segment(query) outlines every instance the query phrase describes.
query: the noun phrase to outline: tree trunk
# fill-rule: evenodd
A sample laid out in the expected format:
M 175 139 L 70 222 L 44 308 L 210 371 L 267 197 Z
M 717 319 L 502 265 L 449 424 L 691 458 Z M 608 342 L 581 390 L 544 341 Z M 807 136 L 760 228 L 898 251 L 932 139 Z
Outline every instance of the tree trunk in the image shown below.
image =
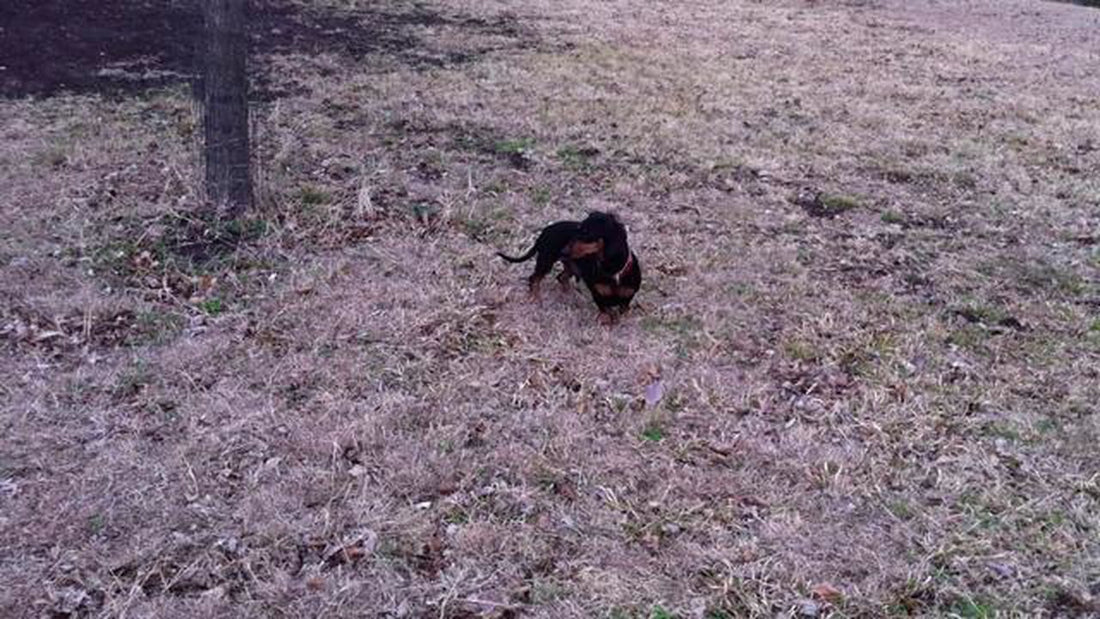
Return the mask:
M 248 0 L 205 0 L 205 50 L 204 93 L 205 169 L 207 196 L 214 206 L 231 217 L 237 217 L 252 205 L 252 191 L 250 173 L 248 105 L 246 67 L 247 45 L 245 26 Z

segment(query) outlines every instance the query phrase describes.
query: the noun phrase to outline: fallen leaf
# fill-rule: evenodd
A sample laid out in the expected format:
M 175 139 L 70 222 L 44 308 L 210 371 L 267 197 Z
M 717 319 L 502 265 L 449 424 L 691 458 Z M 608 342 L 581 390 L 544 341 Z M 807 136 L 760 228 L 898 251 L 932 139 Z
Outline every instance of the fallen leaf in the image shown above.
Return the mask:
M 812 594 L 817 598 L 830 603 L 837 603 L 841 601 L 843 597 L 842 592 L 838 589 L 830 584 L 826 583 L 822 583 L 815 586 L 811 589 Z
M 373 553 L 377 545 L 378 534 L 371 530 L 365 530 L 354 537 L 351 541 L 328 552 L 324 559 L 324 566 L 329 567 L 356 561 Z

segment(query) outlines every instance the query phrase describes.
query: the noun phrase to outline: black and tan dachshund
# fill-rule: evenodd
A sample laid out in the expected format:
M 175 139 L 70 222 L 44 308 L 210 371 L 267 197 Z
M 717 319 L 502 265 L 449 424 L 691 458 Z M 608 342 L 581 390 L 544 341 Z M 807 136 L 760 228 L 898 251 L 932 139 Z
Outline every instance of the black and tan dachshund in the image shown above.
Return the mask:
M 582 222 L 564 252 L 590 291 L 600 311 L 601 322 L 609 323 L 628 310 L 631 302 L 641 285 L 642 273 L 640 262 L 629 246 L 625 227 L 612 213 L 593 212 Z
M 583 279 L 600 311 L 601 322 L 610 323 L 627 310 L 641 283 L 642 273 L 639 261 L 628 245 L 626 229 L 613 214 L 592 211 L 582 222 L 560 221 L 549 225 L 541 231 L 532 248 L 522 256 L 512 257 L 499 252 L 499 256 L 511 262 L 523 262 L 537 255 L 535 271 L 528 279 L 530 291 L 537 295 L 540 282 L 552 270 L 555 263 L 562 262 L 564 271 L 557 277 L 562 286 L 567 286 L 571 278 Z

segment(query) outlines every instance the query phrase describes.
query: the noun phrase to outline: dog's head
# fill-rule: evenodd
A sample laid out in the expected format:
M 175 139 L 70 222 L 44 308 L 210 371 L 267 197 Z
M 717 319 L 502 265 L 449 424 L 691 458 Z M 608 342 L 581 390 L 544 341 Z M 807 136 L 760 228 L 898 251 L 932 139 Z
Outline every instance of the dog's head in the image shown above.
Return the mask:
M 597 211 L 591 213 L 582 222 L 572 241 L 567 246 L 564 253 L 571 259 L 577 260 L 591 256 L 612 261 L 624 260 L 629 252 L 626 229 L 620 221 L 612 214 Z

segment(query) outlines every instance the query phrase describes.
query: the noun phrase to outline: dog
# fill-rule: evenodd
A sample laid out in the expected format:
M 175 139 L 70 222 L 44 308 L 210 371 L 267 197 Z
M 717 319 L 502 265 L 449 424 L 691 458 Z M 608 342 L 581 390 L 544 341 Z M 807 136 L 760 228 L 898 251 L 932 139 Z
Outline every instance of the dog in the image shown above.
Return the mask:
M 564 289 L 569 287 L 570 280 L 577 279 L 584 281 L 600 311 L 599 320 L 605 324 L 610 324 L 626 311 L 641 285 L 642 275 L 641 266 L 635 254 L 629 248 L 625 226 L 612 214 L 592 211 L 583 221 L 561 221 L 550 224 L 541 231 L 531 249 L 516 258 L 497 251 L 501 258 L 514 263 L 523 262 L 537 255 L 535 271 L 528 279 L 529 289 L 533 295 L 537 296 L 540 282 L 553 268 L 557 262 L 562 262 L 563 270 L 557 279 Z
M 579 221 L 558 221 L 543 228 L 531 249 L 521 256 L 513 257 L 497 251 L 497 255 L 509 262 L 516 263 L 524 262 L 537 255 L 535 269 L 528 279 L 529 290 L 534 297 L 538 295 L 540 283 L 559 261 L 563 263 L 563 271 L 557 278 L 563 287 L 567 287 L 571 278 L 580 278 L 580 271 L 565 254 L 567 248 L 582 225 Z
M 571 268 L 575 269 L 588 288 L 600 312 L 600 322 L 610 324 L 627 311 L 642 282 L 642 268 L 637 256 L 629 247 L 626 228 L 613 214 L 596 211 L 591 213 L 581 222 L 564 250 Z

